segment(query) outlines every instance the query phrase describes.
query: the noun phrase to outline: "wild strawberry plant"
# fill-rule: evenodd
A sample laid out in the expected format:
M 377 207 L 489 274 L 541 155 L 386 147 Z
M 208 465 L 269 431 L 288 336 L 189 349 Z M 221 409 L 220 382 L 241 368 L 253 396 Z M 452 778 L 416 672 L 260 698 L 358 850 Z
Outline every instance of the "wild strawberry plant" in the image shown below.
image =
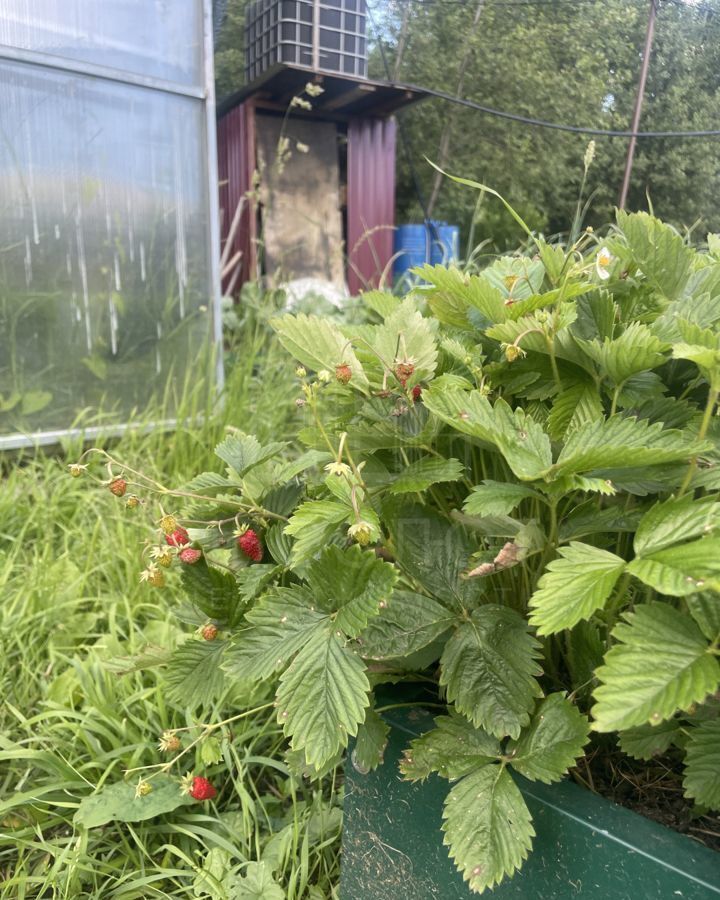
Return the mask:
M 431 681 L 447 707 L 432 730 L 409 744 L 401 769 L 412 781 L 436 772 L 452 782 L 444 810 L 444 843 L 472 890 L 482 892 L 517 870 L 532 849 L 532 818 L 513 775 L 549 783 L 561 779 L 583 754 L 591 732 L 616 733 L 622 750 L 640 760 L 668 752 L 683 760 L 685 796 L 702 807 L 720 808 L 720 661 L 720 433 L 715 412 L 720 391 L 720 245 L 712 235 L 707 253 L 691 250 L 674 230 L 646 214 L 621 214 L 601 247 L 589 233 L 567 250 L 534 238 L 535 257 L 502 257 L 477 275 L 435 266 L 422 269 L 424 283 L 403 300 L 379 291 L 364 295 L 369 323 L 343 327 L 322 317 L 286 315 L 273 322 L 280 341 L 296 362 L 305 422 L 297 449 L 233 432 L 216 449 L 226 473 L 205 472 L 179 490 L 161 487 L 111 460 L 109 489 L 116 494 L 119 479 L 148 505 L 154 493 L 175 511 L 160 521 L 166 535 L 144 575 L 151 584 L 164 583 L 162 556 L 169 550 L 192 605 L 183 615 L 201 628 L 168 662 L 169 690 L 197 705 L 228 680 L 269 683 L 294 763 L 314 775 L 329 770 L 355 736 L 354 764 L 367 770 L 380 764 L 388 729 L 374 702 L 378 685 L 405 679 Z M 190 796 L 212 797 L 205 787 Z M 166 748 L 180 746 L 166 734 Z

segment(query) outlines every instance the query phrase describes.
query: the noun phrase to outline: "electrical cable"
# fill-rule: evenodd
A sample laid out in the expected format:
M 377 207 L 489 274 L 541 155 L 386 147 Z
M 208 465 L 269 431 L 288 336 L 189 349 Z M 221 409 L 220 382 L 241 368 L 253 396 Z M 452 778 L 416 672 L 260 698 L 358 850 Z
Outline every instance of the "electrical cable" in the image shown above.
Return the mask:
M 419 85 L 402 83 L 396 86 L 420 92 L 433 97 L 481 112 L 487 115 L 512 121 L 533 127 L 537 127 L 577 134 L 584 134 L 593 137 L 611 137 L 652 139 L 671 138 L 701 138 L 720 137 L 720 129 L 714 129 L 679 131 L 675 130 L 640 131 L 604 129 L 558 123 L 501 110 L 478 103 L 467 98 L 458 97 L 447 92 Z M 367 4 L 368 17 L 373 29 L 389 83 L 393 83 L 384 47 L 371 7 Z M 401 138 L 410 164 L 410 154 L 403 128 L 400 127 Z M 413 180 L 417 179 L 414 172 L 411 168 Z M 422 209 L 426 211 L 425 204 L 421 202 Z
M 402 84 L 397 86 L 425 93 L 430 96 L 490 115 L 530 126 L 551 129 L 571 133 L 588 135 L 597 137 L 650 138 L 695 138 L 720 137 L 720 129 L 678 131 L 674 130 L 642 131 L 603 129 L 558 123 L 500 110 L 480 104 L 467 98 L 457 97 L 443 91 L 412 84 Z

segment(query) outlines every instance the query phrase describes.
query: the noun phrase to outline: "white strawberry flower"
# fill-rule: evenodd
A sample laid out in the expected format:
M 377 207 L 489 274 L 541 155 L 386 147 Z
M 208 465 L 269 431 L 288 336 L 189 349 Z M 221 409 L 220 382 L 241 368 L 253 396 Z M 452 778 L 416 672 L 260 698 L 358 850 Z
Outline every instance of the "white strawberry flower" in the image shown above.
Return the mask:
M 613 258 L 607 247 L 602 247 L 598 253 L 596 260 L 596 271 L 600 279 L 607 280 L 610 276 L 609 266 L 612 264 Z

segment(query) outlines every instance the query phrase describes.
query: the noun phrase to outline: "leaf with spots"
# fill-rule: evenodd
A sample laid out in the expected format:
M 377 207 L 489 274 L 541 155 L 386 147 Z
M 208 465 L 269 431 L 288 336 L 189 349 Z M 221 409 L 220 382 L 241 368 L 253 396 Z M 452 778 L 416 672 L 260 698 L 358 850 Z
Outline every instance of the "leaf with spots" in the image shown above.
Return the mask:
M 482 767 L 457 783 L 447 796 L 443 811 L 444 841 L 458 869 L 473 891 L 480 893 L 498 884 L 507 876 L 519 869 L 531 849 L 534 832 L 531 815 L 519 790 L 507 769 L 496 763 Z
M 281 677 L 276 697 L 278 721 L 291 741 L 291 749 L 304 751 L 306 764 L 320 768 L 334 756 L 339 749 L 346 747 L 350 736 L 357 734 L 358 726 L 364 721 L 370 688 L 364 664 L 356 653 L 347 647 L 330 627 L 315 631 Z

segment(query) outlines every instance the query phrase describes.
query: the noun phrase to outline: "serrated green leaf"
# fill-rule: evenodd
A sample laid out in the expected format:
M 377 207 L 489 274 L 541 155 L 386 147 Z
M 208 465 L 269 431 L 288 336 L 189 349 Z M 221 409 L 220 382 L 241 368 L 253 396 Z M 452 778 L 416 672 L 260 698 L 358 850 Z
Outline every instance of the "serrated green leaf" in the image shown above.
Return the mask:
M 461 578 L 466 569 L 472 549 L 471 543 L 463 529 L 458 525 L 449 522 L 430 508 L 416 504 L 409 504 L 387 512 L 386 518 L 394 543 L 396 560 L 402 570 L 417 583 L 421 584 L 432 596 L 455 609 L 463 608 L 473 604 L 484 588 L 476 582 Z
M 464 466 L 456 459 L 445 459 L 428 456 L 409 464 L 389 486 L 390 493 L 395 494 L 422 492 L 435 483 L 458 481 L 464 474 Z
M 529 634 L 526 622 L 514 611 L 506 607 L 486 605 L 474 611 L 469 620 L 460 626 L 448 641 L 442 656 L 440 683 L 447 687 L 447 699 L 477 727 L 482 728 L 498 738 L 508 735 L 517 739 L 522 728 L 529 723 L 534 701 L 541 693 L 536 677 L 542 673 L 537 662 L 539 643 Z
M 679 499 L 672 499 L 656 504 L 648 510 L 640 521 L 634 540 L 634 551 L 639 556 L 645 556 L 675 544 L 710 533 L 720 526 L 720 504 L 709 498 L 695 499 L 689 496 Z
M 290 480 L 312 468 L 323 466 L 332 461 L 333 457 L 329 452 L 312 449 L 301 454 L 298 458 L 288 462 L 278 464 L 274 473 L 273 478 L 276 483 L 282 483 Z
M 493 408 L 489 402 L 479 391 L 464 391 L 456 389 L 437 390 L 434 385 L 422 395 L 425 406 L 436 416 L 460 432 L 473 436 L 494 446 L 502 453 L 513 472 L 521 480 L 531 480 L 541 477 L 553 464 L 549 437 L 538 423 L 520 409 L 513 410 L 502 400 L 498 400 Z
M 678 710 L 686 710 L 716 690 L 720 681 L 720 664 L 708 651 L 708 642 L 693 620 L 665 603 L 655 602 L 635 607 L 634 611 L 623 614 L 626 621 L 617 624 L 612 634 L 616 643 L 606 655 L 604 664 L 596 673 L 601 683 L 594 693 L 596 703 L 592 711 L 595 719 L 594 729 L 603 732 L 627 729 L 647 723 L 659 723 L 673 715 Z
M 581 542 L 572 542 L 569 546 L 560 548 L 560 558 L 552 561 L 538 582 L 538 588 L 528 601 L 532 610 L 529 620 L 531 625 L 536 626 L 540 635 L 552 634 L 567 628 L 571 628 L 581 620 L 590 618 L 593 613 L 604 606 L 626 564 L 624 560 L 612 553 Z
M 252 435 L 240 433 L 233 433 L 216 446 L 215 454 L 226 463 L 239 477 L 243 477 L 256 466 L 277 455 L 288 446 L 286 442 L 276 442 L 264 446 Z
M 577 474 L 599 469 L 608 472 L 642 466 L 653 466 L 676 461 L 685 461 L 693 454 L 702 450 L 702 446 L 682 432 L 663 428 L 662 423 L 650 424 L 646 421 L 622 416 L 615 416 L 609 419 L 585 424 L 570 434 L 553 468 L 554 476 Z
M 249 862 L 246 867 L 244 875 L 233 879 L 230 888 L 230 900 L 285 900 L 287 894 L 273 879 L 269 866 L 264 862 Z
M 686 746 L 684 782 L 685 795 L 703 806 L 716 810 L 720 809 L 720 718 L 704 722 L 691 730 L 690 737 Z
M 193 895 L 197 898 L 205 898 L 209 897 L 213 900 L 227 900 L 227 893 L 224 886 L 224 882 L 232 867 L 232 857 L 229 851 L 218 847 L 213 847 L 207 852 L 202 868 L 196 871 L 196 875 L 193 881 Z
M 435 719 L 435 728 L 411 742 L 400 763 L 400 770 L 407 781 L 425 780 L 431 773 L 436 772 L 442 777 L 452 780 L 458 779 L 499 758 L 501 754 L 499 741 L 481 729 L 476 728 L 464 717 L 452 713 L 447 716 L 441 716 Z
M 367 774 L 382 764 L 385 749 L 390 731 L 390 727 L 371 706 L 366 713 L 365 720 L 359 727 L 356 742 L 352 754 L 352 763 L 356 770 L 362 774 Z
M 481 893 L 497 884 L 520 867 L 530 851 L 534 834 L 531 815 L 520 792 L 507 770 L 497 765 L 487 765 L 461 780 L 449 793 L 444 804 L 443 817 L 444 842 L 449 848 L 450 855 L 472 890 Z
M 601 343 L 597 341 L 582 342 L 582 346 L 599 367 L 601 374 L 607 377 L 616 385 L 621 384 L 635 374 L 658 367 L 666 360 L 663 351 L 666 345 L 652 332 L 648 326 L 638 322 L 632 322 L 619 337 L 613 340 L 607 338 Z
M 202 611 L 210 618 L 220 621 L 231 621 L 238 607 L 242 603 L 240 591 L 235 577 L 230 573 L 222 571 L 213 566 L 208 566 L 204 557 L 194 564 L 182 566 L 181 573 L 182 586 L 192 604 Z
M 672 596 L 683 597 L 705 589 L 720 590 L 720 538 L 709 537 L 683 544 L 669 547 L 633 560 L 628 566 L 628 571 L 643 582 L 661 593 Z
M 612 337 L 615 329 L 615 324 L 619 317 L 619 310 L 611 295 L 603 289 L 596 290 L 590 294 L 579 299 L 576 305 L 577 311 L 577 318 L 571 329 L 574 336 L 589 341 L 597 338 L 601 341 Z
M 597 501 L 590 500 L 572 509 L 571 513 L 560 522 L 559 535 L 560 541 L 564 543 L 588 535 L 610 532 L 630 533 L 635 532 L 642 514 L 642 509 L 627 510 L 622 506 L 609 506 L 598 510 Z
M 414 269 L 415 273 L 421 277 L 429 286 L 420 286 L 416 289 L 427 299 L 428 305 L 436 319 L 443 323 L 463 328 L 468 328 L 467 310 L 469 304 L 468 295 L 468 285 L 471 278 L 455 267 L 435 266 L 426 265 Z
M 179 646 L 172 654 L 165 674 L 165 680 L 168 686 L 167 695 L 176 702 L 191 708 L 210 703 L 222 690 L 224 679 L 221 663 L 226 642 L 218 639 L 212 641 L 189 639 Z
M 433 378 L 437 363 L 437 349 L 432 320 L 422 317 L 411 298 L 406 298 L 398 309 L 385 319 L 384 323 L 376 329 L 373 343 L 373 347 L 378 357 L 391 372 L 394 368 L 395 360 L 412 360 L 414 370 L 407 383 L 410 387 Z M 382 379 L 382 368 L 379 374 Z
M 694 254 L 675 229 L 647 213 L 641 212 L 629 214 L 618 210 L 617 215 L 618 225 L 627 242 L 625 254 L 643 273 L 654 288 L 671 301 L 680 296 L 689 276 Z
M 313 556 L 327 544 L 329 539 L 348 516 L 348 510 L 345 504 L 330 500 L 311 500 L 299 505 L 285 529 L 285 533 L 296 538 L 292 550 L 292 564 L 296 565 Z
M 363 551 L 357 544 L 345 550 L 335 546 L 328 547 L 307 569 L 308 586 L 316 607 L 334 613 L 334 628 L 342 630 L 348 637 L 357 637 L 367 625 L 370 619 L 377 615 L 383 603 L 387 603 L 391 596 L 397 577 L 394 567 L 378 558 L 372 550 Z
M 98 791 L 83 799 L 73 817 L 73 823 L 87 829 L 102 826 L 112 821 L 129 822 L 143 821 L 193 802 L 191 798 L 181 793 L 179 781 L 163 776 L 159 776 L 151 782 L 153 790 L 145 796 L 136 797 L 136 784 L 127 782 L 106 784 Z
M 216 737 L 208 736 L 202 742 L 200 748 L 200 756 L 204 766 L 212 766 L 222 761 L 223 756 L 220 742 Z
M 553 404 L 547 423 L 548 432 L 553 439 L 558 440 L 585 424 L 596 421 L 604 414 L 601 400 L 594 385 L 578 384 L 567 389 L 557 396 Z
M 205 472 L 196 476 L 180 489 L 184 492 L 199 493 L 205 495 L 212 495 L 220 491 L 241 490 L 242 485 L 214 472 Z
M 509 515 L 525 498 L 537 498 L 542 496 L 525 485 L 509 482 L 503 483 L 490 480 L 485 480 L 482 484 L 474 487 L 464 502 L 463 510 L 467 515 L 484 517 L 489 516 L 500 516 Z
M 591 374 L 595 375 L 595 367 L 585 352 L 579 348 L 569 329 L 578 317 L 575 303 L 564 303 L 555 310 L 554 317 L 554 341 L 548 342 L 546 335 L 548 327 L 547 314 L 543 312 L 530 314 L 514 320 L 510 319 L 487 329 L 486 335 L 497 341 L 510 344 L 519 340 L 523 350 L 546 355 L 553 349 L 556 357 L 579 365 Z
M 686 602 L 690 613 L 704 634 L 710 641 L 715 642 L 720 639 L 720 594 L 708 591 L 695 594 L 686 598 Z
M 620 732 L 618 737 L 620 747 L 624 753 L 636 759 L 643 760 L 649 760 L 666 752 L 680 732 L 680 723 L 675 719 L 669 719 L 656 725 L 643 725 Z
M 511 757 L 510 765 L 528 779 L 549 783 L 560 780 L 582 754 L 584 746 L 588 739 L 590 726 L 586 717 L 560 692 L 548 696 L 540 702 L 529 726 L 523 730 L 518 740 L 509 742 L 505 752 Z
M 304 365 L 316 371 L 325 369 L 334 374 L 336 366 L 341 363 L 349 365 L 352 373 L 350 385 L 363 391 L 368 389 L 368 379 L 350 343 L 337 326 L 327 318 L 301 314 L 296 316 L 286 315 L 269 321 L 282 345 L 294 358 Z
M 358 641 L 360 654 L 367 659 L 380 660 L 406 657 L 431 643 L 446 631 L 457 619 L 446 608 L 430 598 L 413 592 L 395 590 L 386 605 L 361 634 Z
M 277 587 L 269 591 L 247 615 L 247 620 L 251 627 L 239 633 L 226 653 L 224 667 L 228 674 L 240 680 L 264 680 L 287 665 L 294 654 L 306 644 L 309 638 L 328 623 L 328 614 L 316 608 L 312 594 L 306 587 L 294 586 L 287 588 Z
M 291 537 L 285 533 L 283 525 L 278 523 L 270 527 L 265 535 L 265 540 L 268 551 L 274 560 L 280 565 L 287 568 L 290 564 L 292 547 L 293 542 Z
M 400 305 L 400 299 L 395 295 L 387 291 L 377 290 L 363 291 L 360 297 L 361 301 L 384 319 L 397 310 Z
M 357 728 L 364 720 L 370 686 L 363 663 L 356 653 L 344 646 L 343 640 L 330 630 L 324 629 L 314 633 L 281 677 L 276 697 L 278 722 L 283 725 L 285 734 L 291 738 L 291 748 L 303 750 L 308 764 L 321 767 L 348 743 L 349 735 L 357 735 Z

